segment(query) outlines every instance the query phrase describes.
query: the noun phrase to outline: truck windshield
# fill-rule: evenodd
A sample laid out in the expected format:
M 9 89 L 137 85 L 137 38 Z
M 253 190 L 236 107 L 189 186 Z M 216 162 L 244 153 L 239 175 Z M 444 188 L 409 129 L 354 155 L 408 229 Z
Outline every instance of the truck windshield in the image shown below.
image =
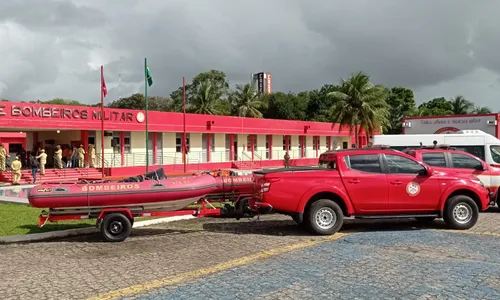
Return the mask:
M 490 151 L 492 158 L 494 162 L 500 164 L 500 145 L 491 145 L 490 147 Z

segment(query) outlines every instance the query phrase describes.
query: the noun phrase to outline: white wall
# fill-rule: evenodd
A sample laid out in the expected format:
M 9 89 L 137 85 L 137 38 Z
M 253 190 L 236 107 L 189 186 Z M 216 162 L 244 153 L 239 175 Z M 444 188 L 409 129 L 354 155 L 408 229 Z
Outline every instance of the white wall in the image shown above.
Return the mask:
M 214 139 L 214 143 L 215 149 L 211 149 L 211 162 L 223 162 L 230 159 L 226 153 L 226 134 L 217 133 L 212 135 Z
M 272 156 L 273 160 L 275 160 L 282 159 L 285 154 L 285 150 L 283 150 L 283 135 L 273 135 L 272 138 Z
M 131 132 L 131 153 L 125 155 L 125 166 L 136 166 L 145 165 L 146 160 L 145 137 L 145 132 Z M 162 160 L 157 162 L 163 164 L 182 164 L 182 152 L 176 152 L 176 133 L 158 133 L 163 139 L 163 148 Z M 190 139 L 190 151 L 187 155 L 187 159 L 189 164 L 200 163 L 202 160 L 202 133 L 192 133 L 188 135 Z M 229 153 L 226 153 L 226 135 L 221 133 L 213 134 L 215 145 L 215 151 L 211 151 L 211 162 L 220 162 L 229 161 Z M 111 145 L 111 136 L 105 138 L 105 152 L 106 166 L 112 166 L 116 167 L 121 166 L 121 157 L 119 153 L 114 154 Z M 250 151 L 247 151 L 247 134 L 236 134 L 235 139 L 238 143 L 238 160 L 250 160 L 252 156 Z M 283 135 L 272 135 L 272 142 L 273 160 L 282 160 L 285 153 L 283 149 Z M 266 135 L 256 135 L 257 151 L 254 159 L 258 160 L 260 155 L 265 161 L 266 145 Z M 296 159 L 300 157 L 299 148 L 299 135 L 291 135 L 290 140 L 291 148 L 290 155 L 292 159 Z M 311 158 L 316 158 L 316 150 L 313 150 L 313 136 L 306 136 L 306 157 Z M 101 140 L 100 135 L 100 131 L 96 131 L 96 153 L 97 155 L 96 164 L 98 168 L 100 165 L 100 144 Z M 80 132 L 74 132 L 72 134 L 66 133 L 58 137 L 62 140 L 79 140 L 80 136 Z M 319 154 L 327 150 L 326 140 L 326 136 L 321 136 L 319 143 Z M 346 141 L 349 145 L 350 137 L 332 137 L 332 142 L 336 139 L 338 147 L 342 147 L 342 142 Z M 150 165 L 153 165 L 153 160 L 150 158 Z
M 326 136 L 320 136 L 319 139 L 319 152 L 318 150 L 319 155 L 324 152 L 328 150 L 327 144 L 327 140 Z
M 39 132 L 38 133 L 38 142 L 46 143 L 45 142 L 45 140 L 55 140 L 56 144 L 57 144 L 61 145 L 66 144 L 70 145 L 72 141 L 80 141 L 81 137 L 81 132 L 79 131 L 60 131 L 60 133 L 57 133 L 57 131 L 41 131 Z
M 266 141 L 267 135 L 257 135 L 256 141 L 257 145 L 256 153 L 254 153 L 254 159 L 257 160 L 262 160 L 266 159 Z
M 235 137 L 237 137 L 238 149 L 238 160 L 250 160 L 251 158 L 251 153 L 247 151 L 247 135 L 245 134 L 239 134 Z M 242 154 L 244 153 L 245 155 Z
M 306 148 L 305 147 L 306 151 L 305 156 L 307 158 L 312 158 L 316 157 L 316 152 L 317 151 L 313 150 L 313 136 L 305 136 Z
M 190 141 L 190 150 L 188 153 L 187 158 L 187 162 L 190 163 L 198 163 L 202 162 L 202 133 L 190 133 L 189 137 Z
M 289 154 L 291 159 L 295 159 L 300 157 L 299 148 L 299 136 L 295 135 L 292 135 L 290 138 L 291 144 L 291 151 L 289 151 Z

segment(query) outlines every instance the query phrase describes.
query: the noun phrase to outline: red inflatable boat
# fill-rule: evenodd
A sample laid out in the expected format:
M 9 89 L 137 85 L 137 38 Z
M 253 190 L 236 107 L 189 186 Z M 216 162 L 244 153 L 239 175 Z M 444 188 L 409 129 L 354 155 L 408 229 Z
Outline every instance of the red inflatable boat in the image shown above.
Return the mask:
M 181 209 L 197 201 L 201 198 L 210 199 L 211 197 L 220 199 L 223 194 L 229 195 L 226 199 L 242 193 L 251 193 L 253 187 L 251 175 L 245 176 L 215 176 L 211 173 L 204 173 L 193 176 L 166 178 L 163 168 L 152 172 L 118 181 L 100 181 L 92 183 L 83 182 L 72 184 L 53 184 L 39 185 L 32 188 L 27 196 L 31 206 L 39 208 L 64 209 L 93 209 L 119 207 L 140 207 L 144 210 L 160 208 L 164 211 L 172 211 Z

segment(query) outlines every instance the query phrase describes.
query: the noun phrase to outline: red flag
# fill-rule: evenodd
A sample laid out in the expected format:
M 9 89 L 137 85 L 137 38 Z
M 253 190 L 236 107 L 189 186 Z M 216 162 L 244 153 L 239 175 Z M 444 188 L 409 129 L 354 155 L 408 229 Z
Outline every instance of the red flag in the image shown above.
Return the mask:
M 102 93 L 104 97 L 107 95 L 107 90 L 105 81 L 104 76 L 102 71 L 101 74 L 101 83 Z

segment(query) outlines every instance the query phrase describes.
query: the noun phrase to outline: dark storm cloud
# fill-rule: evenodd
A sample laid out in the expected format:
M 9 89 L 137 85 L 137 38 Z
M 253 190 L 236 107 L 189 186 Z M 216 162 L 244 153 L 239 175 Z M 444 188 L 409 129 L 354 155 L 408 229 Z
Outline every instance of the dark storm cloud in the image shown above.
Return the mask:
M 56 30 L 68 28 L 88 28 L 100 26 L 104 20 L 105 14 L 97 10 L 82 6 L 76 6 L 72 1 L 44 0 L 11 0 L 9 1 L 3 1 L 0 5 L 0 20 L 5 20 L 15 22 L 21 24 L 26 27 L 36 31 L 52 30 Z
M 49 94 L 47 90 L 56 90 L 77 100 L 94 101 L 93 91 L 99 83 L 99 65 L 103 63 L 110 93 L 108 98 L 118 97 L 118 78 L 120 73 L 122 94 L 143 91 L 143 57 L 147 57 L 155 81 L 149 92 L 153 95 L 167 95 L 182 83 L 182 75 L 189 79 L 203 71 L 217 69 L 225 71 L 232 84 L 247 82 L 251 73 L 261 71 L 273 72 L 274 90 L 295 91 L 317 88 L 326 83 L 336 83 L 339 79 L 359 70 L 368 72 L 376 82 L 391 86 L 404 85 L 414 89 L 426 97 L 432 97 L 441 83 L 447 83 L 442 95 L 450 97 L 460 93 L 471 98 L 493 99 L 494 94 L 500 92 L 500 85 L 495 78 L 475 78 L 488 81 L 493 86 L 479 96 L 477 89 L 465 90 L 460 80 L 471 79 L 466 74 L 487 74 L 473 71 L 479 68 L 487 69 L 495 73 L 500 72 L 500 58 L 497 54 L 500 44 L 500 37 L 497 29 L 500 22 L 496 14 L 500 9 L 500 1 L 488 0 L 477 2 L 462 0 L 419 1 L 399 0 L 361 0 L 351 1 L 317 0 L 313 1 L 297 0 L 252 1 L 200 0 L 181 1 L 139 0 L 105 1 L 91 0 L 31 1 L 6 1 L 0 5 L 0 38 L 2 33 L 1 19 L 6 22 L 5 33 L 21 23 L 21 37 L 10 37 L 14 46 L 3 48 L 0 44 L 0 54 L 17 50 L 16 57 L 27 67 L 19 69 L 17 76 L 8 76 L 0 71 L 0 82 L 8 86 L 0 96 L 9 96 L 17 99 Z M 33 46 L 43 50 L 35 51 L 18 41 L 24 34 L 37 39 Z M 18 78 L 30 77 L 30 83 L 19 83 Z

